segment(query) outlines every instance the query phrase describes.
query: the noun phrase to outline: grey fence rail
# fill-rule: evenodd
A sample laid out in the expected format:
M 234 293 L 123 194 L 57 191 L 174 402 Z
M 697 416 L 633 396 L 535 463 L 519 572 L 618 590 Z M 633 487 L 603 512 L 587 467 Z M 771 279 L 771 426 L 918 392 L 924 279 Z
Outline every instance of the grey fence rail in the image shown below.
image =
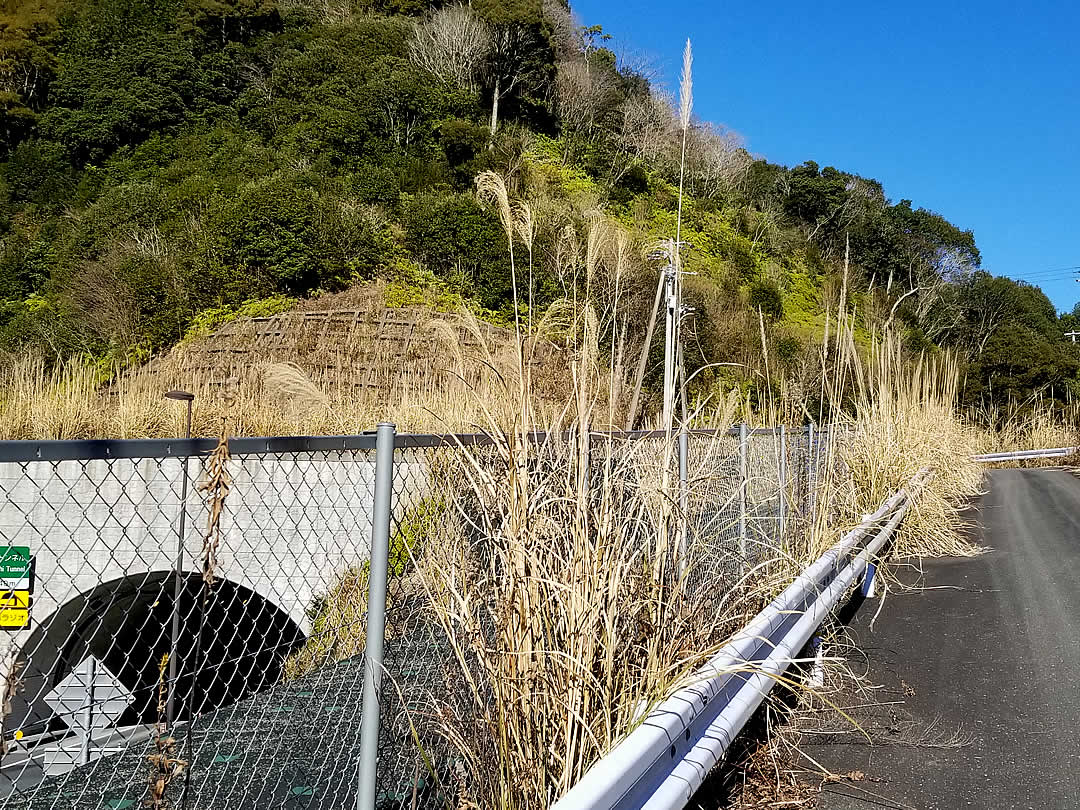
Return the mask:
M 424 709 L 427 696 L 452 690 L 446 642 L 425 615 L 423 589 L 411 567 L 440 520 L 441 489 L 465 454 L 497 466 L 497 440 L 487 435 L 404 435 L 387 426 L 356 436 L 233 438 L 226 449 L 207 439 L 0 442 L 0 808 L 11 808 L 294 808 L 443 806 L 453 801 L 430 775 L 456 768 L 454 755 Z M 664 432 L 592 433 L 593 446 L 670 462 L 694 494 L 685 511 L 688 531 L 726 549 L 715 563 L 733 566 L 732 580 L 753 565 L 761 549 L 803 532 L 811 517 L 829 435 L 809 426 L 797 429 L 691 430 L 673 451 Z M 529 437 L 538 447 L 567 437 L 537 433 Z M 697 556 L 692 565 L 713 565 L 713 558 Z

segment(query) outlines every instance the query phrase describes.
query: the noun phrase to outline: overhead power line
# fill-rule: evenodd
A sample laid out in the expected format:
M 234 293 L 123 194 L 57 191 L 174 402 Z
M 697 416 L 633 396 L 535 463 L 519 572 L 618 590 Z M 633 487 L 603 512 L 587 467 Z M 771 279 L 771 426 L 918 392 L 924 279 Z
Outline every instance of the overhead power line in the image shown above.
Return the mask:
M 1014 274 L 1019 278 L 1027 279 L 1034 278 L 1052 278 L 1057 277 L 1066 278 L 1075 276 L 1080 269 L 1080 265 L 1077 266 L 1028 271 Z

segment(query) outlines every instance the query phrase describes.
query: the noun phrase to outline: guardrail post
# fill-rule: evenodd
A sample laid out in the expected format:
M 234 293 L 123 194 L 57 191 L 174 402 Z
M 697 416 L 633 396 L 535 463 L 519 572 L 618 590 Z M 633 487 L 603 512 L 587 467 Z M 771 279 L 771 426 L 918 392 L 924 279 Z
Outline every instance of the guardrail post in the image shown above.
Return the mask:
M 779 426 L 779 470 L 778 474 L 779 492 L 779 540 L 783 540 L 785 536 L 785 527 L 787 504 L 786 484 L 787 480 L 786 449 L 786 432 L 784 424 Z
M 739 532 L 740 556 L 746 558 L 747 532 L 747 493 L 748 481 L 747 458 L 747 426 L 744 421 L 739 428 L 739 491 L 740 495 L 739 502 Z
M 823 639 L 819 636 L 814 636 L 810 644 L 814 650 L 814 660 L 807 681 L 807 687 L 814 689 L 819 689 L 824 686 L 824 654 Z
M 364 675 L 359 769 L 356 810 L 374 810 L 375 805 L 380 716 L 379 693 L 382 678 L 388 567 L 396 425 L 381 422 L 377 429 L 375 481 L 372 525 L 366 637 L 364 657 Z
M 862 593 L 865 598 L 876 598 L 876 563 L 868 562 L 866 567 L 862 589 Z

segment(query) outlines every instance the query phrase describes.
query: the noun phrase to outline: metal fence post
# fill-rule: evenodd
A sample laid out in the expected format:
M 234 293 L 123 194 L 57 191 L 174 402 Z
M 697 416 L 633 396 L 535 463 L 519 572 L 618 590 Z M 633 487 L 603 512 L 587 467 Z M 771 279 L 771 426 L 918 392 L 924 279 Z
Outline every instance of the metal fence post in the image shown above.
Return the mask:
M 394 449 L 396 429 L 394 424 L 380 423 L 377 429 L 375 482 L 370 555 L 370 565 L 364 671 L 364 682 L 361 724 L 360 754 L 356 810 L 374 810 L 375 804 L 380 715 L 379 694 L 382 676 L 386 610 L 388 563 L 394 465 Z
M 806 505 L 808 517 L 811 524 L 813 523 L 814 515 L 814 457 L 815 435 L 815 426 L 813 422 L 810 422 L 807 429 L 808 433 L 806 482 Z
M 678 569 L 680 574 L 685 573 L 687 565 L 686 559 L 688 548 L 688 431 L 684 420 L 679 436 L 679 498 L 680 514 L 679 561 Z
M 582 489 L 585 494 L 587 499 L 591 497 L 592 449 L 592 433 L 591 424 L 585 426 L 585 433 L 581 438 L 584 443 L 581 454 L 584 465 L 582 472 Z
M 783 540 L 785 536 L 785 527 L 787 504 L 786 484 L 787 478 L 786 451 L 786 431 L 784 425 L 779 425 L 779 503 L 778 507 L 779 513 L 779 540 Z
M 747 542 L 747 489 L 748 485 L 747 462 L 747 439 L 748 435 L 747 426 L 744 421 L 739 428 L 739 475 L 740 481 L 739 530 L 740 555 L 745 559 Z
M 168 672 L 169 686 L 167 697 L 166 717 L 167 727 L 171 730 L 175 723 L 176 693 L 178 688 L 179 668 L 179 639 L 181 627 L 180 605 L 184 587 L 183 569 L 184 565 L 184 546 L 186 534 L 186 513 L 188 497 L 190 451 L 183 456 L 180 512 L 177 533 L 177 545 L 174 566 L 174 580 Z M 192 429 L 192 410 L 194 395 L 187 392 L 175 390 L 166 393 L 166 398 L 186 403 L 186 425 L 185 438 L 190 441 Z
M 85 765 L 91 761 L 90 755 L 91 751 L 94 720 L 94 688 L 96 677 L 96 660 L 92 654 L 87 656 L 85 663 L 85 684 L 84 703 L 81 713 L 81 717 L 83 737 L 81 741 L 80 754 L 80 764 Z

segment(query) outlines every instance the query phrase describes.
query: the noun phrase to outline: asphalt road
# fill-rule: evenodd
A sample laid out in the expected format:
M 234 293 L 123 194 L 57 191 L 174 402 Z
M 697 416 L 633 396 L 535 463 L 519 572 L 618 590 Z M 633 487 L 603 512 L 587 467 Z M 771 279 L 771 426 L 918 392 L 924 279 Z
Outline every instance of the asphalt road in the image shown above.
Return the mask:
M 989 472 L 986 494 L 974 504 L 972 538 L 992 550 L 976 558 L 923 561 L 921 574 L 912 570 L 902 577 L 922 590 L 888 597 L 871 631 L 868 625 L 879 603 L 866 602 L 849 629 L 868 659 L 851 663 L 869 668 L 869 680 L 881 686 L 875 697 L 880 706 L 859 716 L 874 743 L 849 731 L 809 735 L 803 746 L 808 754 L 836 773 L 864 772 L 864 778 L 828 786 L 820 801 L 822 810 L 878 808 L 1080 808 L 1080 479 L 1066 471 L 1041 469 Z

